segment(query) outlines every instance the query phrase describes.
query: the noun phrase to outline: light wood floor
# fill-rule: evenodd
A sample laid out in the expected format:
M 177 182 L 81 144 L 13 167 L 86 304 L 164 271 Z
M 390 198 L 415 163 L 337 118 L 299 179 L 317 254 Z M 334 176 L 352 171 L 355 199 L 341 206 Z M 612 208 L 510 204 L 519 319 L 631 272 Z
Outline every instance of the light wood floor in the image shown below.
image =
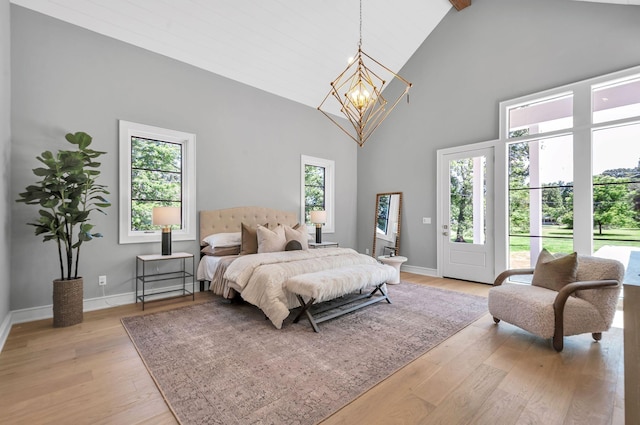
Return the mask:
M 564 352 L 555 354 L 549 343 L 502 322 L 496 326 L 488 314 L 408 365 L 323 422 L 322 425 L 349 424 L 589 424 L 624 424 L 624 402 L 622 330 L 614 329 L 604 334 L 601 343 L 594 343 L 588 335 L 566 338 Z M 83 324 L 61 329 L 52 329 L 50 320 L 14 325 L 0 357 L 0 424 L 176 424 L 175 420 L 120 323 L 120 318 L 141 313 L 139 304 L 85 313 Z M 402 280 L 485 296 L 490 286 L 402 273 Z M 146 305 L 146 313 L 192 303 L 189 299 L 165 301 Z M 197 294 L 196 302 L 206 301 L 212 294 Z

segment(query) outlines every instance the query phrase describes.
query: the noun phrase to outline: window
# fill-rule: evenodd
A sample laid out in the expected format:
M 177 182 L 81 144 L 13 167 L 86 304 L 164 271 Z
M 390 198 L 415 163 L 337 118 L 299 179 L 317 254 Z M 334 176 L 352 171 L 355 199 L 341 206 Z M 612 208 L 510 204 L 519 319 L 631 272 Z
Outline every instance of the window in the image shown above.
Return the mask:
M 172 231 L 172 240 L 195 240 L 195 135 L 121 120 L 120 125 L 120 220 L 119 243 L 158 242 L 161 230 L 152 224 L 152 209 L 157 206 L 175 206 L 181 208 L 181 223 L 174 225 Z
M 540 134 L 573 127 L 573 93 L 564 93 L 548 98 L 536 99 L 531 101 L 509 107 L 508 112 L 509 121 L 508 136 L 510 138 L 526 135 Z
M 335 231 L 334 214 L 334 161 L 302 155 L 301 158 L 301 216 L 308 227 L 308 233 L 314 232 L 315 228 L 310 221 L 310 212 L 314 210 L 325 210 L 327 215 L 327 222 L 323 227 L 323 233 L 331 233 Z
M 577 251 L 603 257 L 629 257 L 629 251 L 640 248 L 640 130 L 640 67 L 630 69 L 501 103 L 500 114 L 501 137 L 506 145 L 508 168 L 508 249 L 509 267 L 516 268 L 533 266 L 541 249 L 546 248 L 555 253 Z

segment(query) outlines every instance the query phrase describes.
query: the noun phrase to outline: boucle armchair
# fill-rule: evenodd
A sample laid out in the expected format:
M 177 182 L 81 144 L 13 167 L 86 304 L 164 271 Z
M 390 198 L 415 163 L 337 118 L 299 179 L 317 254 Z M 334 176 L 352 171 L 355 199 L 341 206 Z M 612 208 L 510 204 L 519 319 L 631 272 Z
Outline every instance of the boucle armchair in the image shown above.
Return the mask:
M 514 269 L 505 271 L 498 276 L 489 292 L 488 307 L 496 324 L 503 320 L 543 338 L 552 338 L 554 349 L 559 352 L 563 350 L 563 337 L 585 333 L 592 333 L 594 340 L 599 341 L 603 333 L 609 329 L 613 321 L 624 277 L 624 267 L 619 261 L 595 257 L 574 254 L 560 258 L 554 257 L 543 249 L 535 269 Z M 510 276 L 534 274 L 532 285 L 505 282 Z M 548 270 L 554 263 L 565 262 L 561 267 L 556 264 L 555 269 L 564 268 L 565 273 L 557 276 L 558 270 Z M 573 268 L 571 262 L 570 256 L 574 259 Z M 552 278 L 555 272 L 557 279 Z

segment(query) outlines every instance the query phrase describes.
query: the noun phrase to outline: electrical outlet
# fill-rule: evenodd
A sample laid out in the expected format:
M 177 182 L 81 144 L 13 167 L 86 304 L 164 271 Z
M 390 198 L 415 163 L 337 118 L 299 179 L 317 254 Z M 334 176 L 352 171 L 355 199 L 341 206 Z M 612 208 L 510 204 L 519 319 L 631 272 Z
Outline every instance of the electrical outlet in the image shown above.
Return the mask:
M 423 217 L 423 224 L 431 224 L 431 218 L 429 217 Z
M 99 275 L 98 282 L 99 286 L 103 286 L 107 284 L 107 279 L 106 275 L 101 275 L 100 277 Z
M 366 252 L 366 254 L 369 255 L 369 250 L 367 247 Z

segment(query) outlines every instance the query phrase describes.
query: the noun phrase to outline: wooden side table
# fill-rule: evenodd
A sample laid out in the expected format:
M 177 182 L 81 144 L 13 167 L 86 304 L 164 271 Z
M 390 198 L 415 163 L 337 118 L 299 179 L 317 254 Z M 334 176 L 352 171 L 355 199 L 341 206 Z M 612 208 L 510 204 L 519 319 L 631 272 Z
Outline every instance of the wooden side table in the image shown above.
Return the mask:
M 192 296 L 192 300 L 195 300 L 195 266 L 194 255 L 186 252 L 178 252 L 170 255 L 161 255 L 157 254 L 147 255 L 138 255 L 136 258 L 136 303 L 141 300 L 143 311 L 147 302 L 147 298 L 161 294 L 176 293 L 182 293 L 171 297 L 164 297 L 152 300 L 172 298 L 177 297 Z M 146 285 L 150 283 L 170 280 L 182 280 L 182 287 L 156 291 L 150 293 L 146 291 Z M 148 273 L 148 267 L 157 262 L 166 262 L 169 261 L 177 261 L 180 265 L 180 269 L 175 271 Z M 187 278 L 191 278 L 191 292 L 187 288 Z M 187 269 L 187 260 L 191 260 L 191 266 L 190 270 Z M 141 286 L 141 293 L 138 292 Z

